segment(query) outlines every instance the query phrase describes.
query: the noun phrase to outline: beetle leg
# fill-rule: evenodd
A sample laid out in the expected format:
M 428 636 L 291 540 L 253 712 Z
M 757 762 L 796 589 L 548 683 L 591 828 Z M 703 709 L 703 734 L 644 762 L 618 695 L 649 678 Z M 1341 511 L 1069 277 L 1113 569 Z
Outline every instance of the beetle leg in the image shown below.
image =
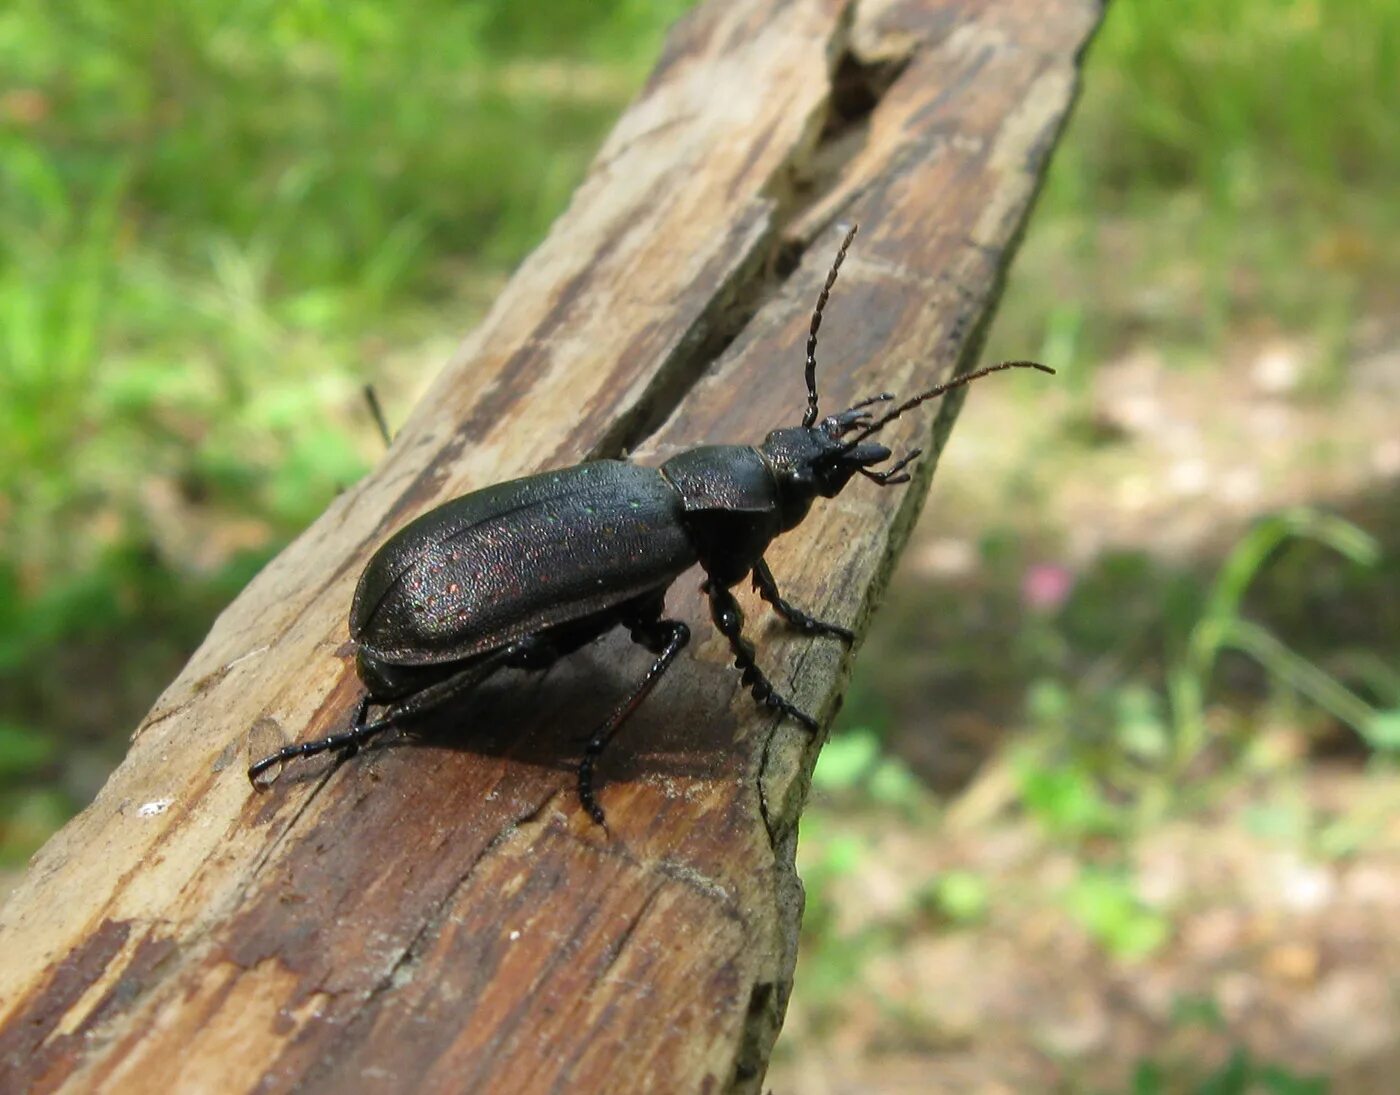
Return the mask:
M 817 619 L 797 608 L 780 595 L 773 575 L 765 560 L 760 558 L 753 568 L 752 577 L 754 588 L 788 624 L 810 636 L 827 635 L 837 638 L 848 645 L 854 642 L 854 633 L 845 627 Z
M 534 645 L 533 637 L 526 638 L 495 651 L 470 664 L 457 673 L 426 687 L 402 700 L 387 706 L 378 720 L 365 728 L 365 733 L 381 731 L 437 708 L 475 687 L 494 673 L 507 666 L 516 664 L 522 653 Z
M 903 470 L 923 453 L 923 449 L 915 448 L 884 471 L 875 472 L 863 467 L 856 469 L 867 478 L 881 486 L 891 486 L 910 482 L 911 475 Z
M 351 723 L 351 733 L 358 735 L 367 723 L 370 704 L 370 698 L 367 693 L 362 696 L 357 705 Z M 354 756 L 358 752 L 360 741 L 358 737 L 344 747 L 343 756 L 347 758 Z
M 738 603 L 730 592 L 711 581 L 706 581 L 702 587 L 710 599 L 712 617 L 717 628 L 728 641 L 734 656 L 734 666 L 742 671 L 742 680 L 759 703 L 793 718 L 813 734 L 818 733 L 819 725 L 815 719 L 798 708 L 775 691 L 771 683 L 755 663 L 755 647 L 741 635 L 744 618 Z
M 319 740 L 288 745 L 254 763 L 248 770 L 248 778 L 255 788 L 263 786 L 258 781 L 260 776 L 275 765 L 292 759 L 308 757 L 331 751 L 345 751 L 348 755 L 371 738 L 415 716 L 440 705 L 475 686 L 500 668 L 521 650 L 528 640 L 503 648 L 465 668 L 460 672 L 428 687 L 399 702 L 387 706 L 379 718 L 366 724 L 366 718 L 371 699 L 368 695 L 362 697 L 349 730 Z
M 366 694 L 359 701 L 349 730 L 316 741 L 291 744 L 259 760 L 248 769 L 248 777 L 255 787 L 260 787 L 258 780 L 263 773 L 275 765 L 291 759 L 310 756 L 333 750 L 344 750 L 348 753 L 353 753 L 363 741 L 379 732 L 378 728 L 365 726 L 371 698 Z
M 605 826 L 605 815 L 594 794 L 594 772 L 597 761 L 611 738 L 647 697 L 678 654 L 689 643 L 690 631 L 685 622 L 662 619 L 634 622 L 631 627 L 631 638 L 658 656 L 635 690 L 591 736 L 586 745 L 578 771 L 578 792 L 581 804 L 595 823 Z

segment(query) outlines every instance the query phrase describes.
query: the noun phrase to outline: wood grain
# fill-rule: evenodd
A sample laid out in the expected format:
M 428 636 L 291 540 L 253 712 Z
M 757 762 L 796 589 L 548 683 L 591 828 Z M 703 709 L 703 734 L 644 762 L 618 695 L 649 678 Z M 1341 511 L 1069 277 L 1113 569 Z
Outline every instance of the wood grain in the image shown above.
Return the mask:
M 419 743 L 396 740 L 340 765 L 325 757 L 288 768 L 269 793 L 251 792 L 243 769 L 268 748 L 342 727 L 359 693 L 344 622 L 357 573 L 385 535 L 445 498 L 520 474 L 629 450 L 648 463 L 702 441 L 753 441 L 802 415 L 801 347 L 810 308 L 847 218 L 863 226 L 827 314 L 821 353 L 825 408 L 883 389 L 914 391 L 969 363 L 1075 85 L 1077 58 L 1099 15 L 1095 0 L 985 3 L 971 0 L 713 0 L 678 24 L 646 89 L 617 125 L 573 201 L 415 411 L 377 472 L 345 494 L 238 597 L 135 733 L 128 756 L 92 805 L 42 849 L 0 915 L 0 1090 L 757 1091 L 790 989 L 802 895 L 793 867 L 798 817 L 817 748 L 797 726 L 760 713 L 739 685 L 689 576 L 677 585 L 668 608 L 691 623 L 697 639 L 606 757 L 601 768 L 610 835 L 589 822 L 572 793 L 579 742 L 648 661 L 614 635 L 541 676 L 503 675 L 426 727 Z M 822 615 L 863 627 L 926 488 L 932 457 L 907 490 L 857 483 L 777 544 L 769 559 L 787 596 Z M 830 716 L 850 659 L 836 643 L 791 637 L 749 596 L 744 599 L 765 670 L 801 707 Z M 937 449 L 957 410 L 955 401 L 898 422 L 885 441 Z M 1050 383 L 1012 375 L 988 383 Z

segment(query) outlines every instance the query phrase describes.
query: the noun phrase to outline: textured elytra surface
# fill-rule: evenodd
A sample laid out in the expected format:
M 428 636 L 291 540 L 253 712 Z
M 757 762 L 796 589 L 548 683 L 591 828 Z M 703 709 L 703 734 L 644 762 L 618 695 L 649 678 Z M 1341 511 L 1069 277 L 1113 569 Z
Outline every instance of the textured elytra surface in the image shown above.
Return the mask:
M 682 503 L 658 470 L 615 459 L 589 462 L 475 491 L 423 516 L 395 535 L 376 553 L 357 586 L 350 617 L 351 636 L 399 665 L 449 662 L 500 647 L 551 626 L 591 616 L 671 582 L 696 561 L 695 552 L 680 523 Z
M 250 791 L 243 768 L 269 747 L 342 728 L 358 695 L 345 619 L 358 572 L 389 533 L 449 497 L 523 474 L 629 450 L 651 464 L 699 442 L 751 441 L 802 416 L 801 347 L 809 311 L 847 218 L 863 226 L 827 314 L 821 351 L 825 408 L 877 391 L 924 388 L 969 359 L 1074 87 L 1077 56 L 1099 13 L 1093 0 L 1020 3 L 727 0 L 702 6 L 677 28 L 646 90 L 617 126 L 572 203 L 407 423 L 379 470 L 344 496 L 241 594 L 135 734 L 129 755 L 93 804 L 42 851 L 0 915 L 0 1089 L 613 1090 L 756 1090 L 789 990 L 801 896 L 792 868 L 795 828 L 815 747 L 798 727 L 763 714 L 743 695 L 689 577 L 673 590 L 668 612 L 691 622 L 697 638 L 601 765 L 610 835 L 584 817 L 572 792 L 579 742 L 649 662 L 615 635 L 541 676 L 503 675 L 430 722 L 422 744 L 389 743 L 340 766 L 325 758 L 289 768 L 267 794 Z M 828 618 L 861 627 L 928 482 L 928 462 L 911 488 L 882 491 L 860 481 L 775 545 L 770 561 L 786 596 Z M 847 665 L 837 644 L 788 636 L 746 599 L 763 668 L 804 709 L 829 717 Z M 883 440 L 936 448 L 957 406 L 950 401 L 928 446 L 932 412 L 902 419 Z

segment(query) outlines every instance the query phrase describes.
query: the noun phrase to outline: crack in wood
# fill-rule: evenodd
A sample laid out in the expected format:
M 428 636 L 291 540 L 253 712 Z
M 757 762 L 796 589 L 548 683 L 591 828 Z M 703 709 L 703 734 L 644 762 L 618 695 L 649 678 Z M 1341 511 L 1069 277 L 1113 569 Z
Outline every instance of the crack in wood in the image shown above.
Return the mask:
M 850 138 L 864 131 L 880 102 L 905 68 L 913 50 L 865 61 L 855 52 L 850 32 L 857 4 L 847 3 L 828 41 L 828 94 L 807 128 L 818 135 L 813 142 L 798 142 L 759 189 L 772 203 L 768 227 L 728 281 L 715 289 L 711 302 L 678 345 L 672 360 L 660 370 L 661 382 L 653 385 L 632 415 L 622 417 L 590 451 L 590 458 L 622 457 L 649 439 L 708 370 L 719 361 L 769 303 L 781 295 L 814 236 L 840 213 L 838 209 L 820 224 L 807 223 L 799 234 L 793 232 L 805 211 L 839 186 L 842 171 L 859 151 Z

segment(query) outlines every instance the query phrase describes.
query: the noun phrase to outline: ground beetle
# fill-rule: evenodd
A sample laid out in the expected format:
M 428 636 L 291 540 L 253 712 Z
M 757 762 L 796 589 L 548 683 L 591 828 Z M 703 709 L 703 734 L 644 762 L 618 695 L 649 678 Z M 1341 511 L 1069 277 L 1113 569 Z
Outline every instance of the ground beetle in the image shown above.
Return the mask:
M 367 740 L 469 690 L 502 668 L 542 669 L 620 624 L 656 658 L 639 685 L 587 741 L 578 771 L 578 793 L 584 809 L 600 825 L 605 816 L 594 795 L 594 767 L 607 743 L 658 682 L 691 635 L 685 623 L 663 617 L 665 593 L 680 574 L 699 563 L 714 622 L 729 644 L 743 681 L 757 701 L 817 732 L 817 722 L 777 693 L 755 662 L 753 645 L 742 636 L 743 614 L 730 589 L 751 575 L 754 588 L 789 624 L 810 636 L 826 635 L 851 643 L 849 629 L 813 618 L 784 600 L 762 555 L 773 539 L 802 522 L 816 496 L 834 498 L 857 473 L 884 487 L 909 481 L 907 466 L 921 453 L 917 448 L 883 470 L 872 470 L 892 457 L 891 450 L 868 439 L 912 408 L 974 379 L 1007 368 L 1051 369 L 1030 361 L 1004 362 L 948 381 L 875 416 L 869 408 L 895 398 L 884 392 L 818 421 L 816 342 L 826 302 L 856 230 L 849 229 L 815 304 L 806 347 L 807 408 L 800 426 L 772 431 L 761 446 L 709 445 L 682 452 L 655 469 L 617 460 L 598 460 L 489 487 L 446 503 L 409 523 L 375 553 L 358 582 L 350 615 L 350 634 L 357 647 L 357 670 L 366 690 L 348 730 L 322 740 L 286 746 L 248 769 L 251 781 L 279 762 L 332 750 L 350 753 Z M 371 704 L 384 709 L 376 721 L 367 721 Z

